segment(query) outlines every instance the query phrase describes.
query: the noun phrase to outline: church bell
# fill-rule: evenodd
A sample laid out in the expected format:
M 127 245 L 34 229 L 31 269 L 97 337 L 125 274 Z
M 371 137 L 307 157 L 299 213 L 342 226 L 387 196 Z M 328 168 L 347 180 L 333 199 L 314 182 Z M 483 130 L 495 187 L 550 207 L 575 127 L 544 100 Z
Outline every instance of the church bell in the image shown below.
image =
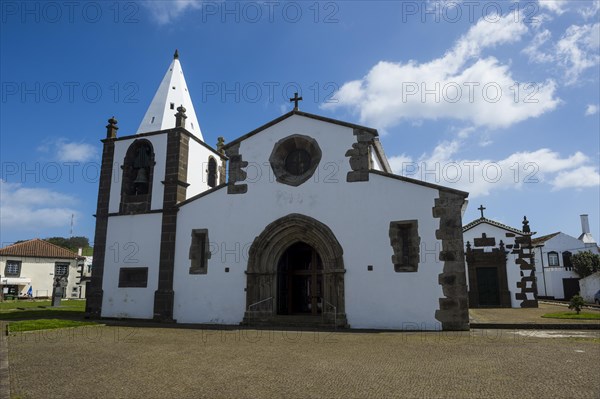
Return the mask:
M 134 184 L 148 184 L 148 179 L 147 172 L 145 168 L 140 168 L 137 173 L 135 180 L 134 179 Z

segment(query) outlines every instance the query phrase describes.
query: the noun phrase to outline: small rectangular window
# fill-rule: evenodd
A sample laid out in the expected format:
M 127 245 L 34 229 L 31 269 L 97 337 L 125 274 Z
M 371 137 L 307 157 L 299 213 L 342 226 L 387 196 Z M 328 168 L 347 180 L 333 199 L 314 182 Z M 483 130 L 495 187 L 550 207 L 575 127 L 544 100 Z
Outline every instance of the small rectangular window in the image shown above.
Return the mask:
M 189 258 L 191 261 L 189 272 L 191 274 L 207 274 L 207 268 L 208 260 L 212 256 L 209 250 L 208 229 L 194 229 L 192 232 L 192 239 L 189 254 Z
M 176 109 L 174 107 L 175 104 L 174 103 L 170 103 L 170 109 L 172 110 Z
M 409 220 L 407 221 L 394 221 L 390 222 L 390 228 L 389 232 L 390 242 L 393 249 L 392 263 L 396 272 L 416 272 L 420 259 L 420 238 L 418 234 L 418 220 Z
M 136 267 L 134 268 L 120 268 L 119 275 L 119 281 L 118 288 L 147 288 L 148 272 L 148 267 Z
M 67 277 L 69 273 L 69 264 L 67 263 L 56 263 L 55 266 L 55 274 L 54 272 L 55 277 Z
M 153 124 L 155 120 L 155 117 L 152 117 L 151 122 L 151 124 Z
M 559 265 L 559 260 L 558 253 L 556 252 L 549 252 L 548 255 L 548 265 L 552 267 L 558 267 Z
M 20 276 L 21 266 L 21 261 L 7 260 L 5 268 L 5 273 L 4 271 L 5 276 L 9 276 L 16 277 Z

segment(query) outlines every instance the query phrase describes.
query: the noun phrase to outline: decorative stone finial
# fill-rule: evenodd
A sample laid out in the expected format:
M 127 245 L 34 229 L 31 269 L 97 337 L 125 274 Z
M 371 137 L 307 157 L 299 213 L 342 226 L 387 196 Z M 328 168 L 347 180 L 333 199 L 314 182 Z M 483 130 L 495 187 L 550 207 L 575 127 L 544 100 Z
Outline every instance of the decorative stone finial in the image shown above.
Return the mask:
M 528 233 L 532 230 L 530 230 L 529 222 L 526 217 L 525 215 L 522 224 L 523 222 L 523 232 Z
M 182 106 L 184 105 L 180 105 L 177 109 L 178 112 L 175 115 L 176 119 L 176 123 L 175 127 L 180 127 L 185 128 L 185 119 L 187 119 L 187 117 L 185 113 L 186 111 L 185 107 Z
M 220 136 L 218 137 L 217 146 L 217 152 L 223 155 L 224 153 L 224 148 L 225 141 L 224 137 Z
M 471 243 L 468 241 L 467 240 L 466 247 L 467 251 L 470 251 L 471 249 Z
M 174 59 L 179 59 L 179 54 L 177 49 L 176 48 L 174 55 Z
M 118 121 L 116 120 L 114 116 L 107 120 L 109 124 L 106 126 L 107 132 L 106 138 L 116 138 L 117 136 L 117 130 L 119 129 L 117 126 Z

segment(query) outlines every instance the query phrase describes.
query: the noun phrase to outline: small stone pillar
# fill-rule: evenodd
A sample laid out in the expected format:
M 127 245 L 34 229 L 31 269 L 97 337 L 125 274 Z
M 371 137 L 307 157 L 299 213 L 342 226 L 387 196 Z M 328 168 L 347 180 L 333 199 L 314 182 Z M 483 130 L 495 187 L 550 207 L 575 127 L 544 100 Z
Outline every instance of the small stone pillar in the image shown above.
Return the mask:
M 176 123 L 175 127 L 178 127 L 185 128 L 185 121 L 187 118 L 186 113 L 185 115 L 186 110 L 181 104 L 177 109 L 178 112 L 175 115 L 176 119 Z
M 117 126 L 118 121 L 116 120 L 114 116 L 108 120 L 108 125 L 106 126 L 107 132 L 106 138 L 116 138 L 117 136 L 117 130 L 119 129 Z

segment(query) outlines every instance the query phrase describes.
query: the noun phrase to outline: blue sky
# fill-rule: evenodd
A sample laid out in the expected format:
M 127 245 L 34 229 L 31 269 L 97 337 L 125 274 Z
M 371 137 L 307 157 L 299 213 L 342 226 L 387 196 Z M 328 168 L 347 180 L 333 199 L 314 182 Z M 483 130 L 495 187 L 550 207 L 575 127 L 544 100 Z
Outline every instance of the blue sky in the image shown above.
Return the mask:
M 3 246 L 16 240 L 69 234 L 71 215 L 75 215 L 73 234 L 93 237 L 101 144 L 107 119 L 114 115 L 119 121 L 119 135 L 130 135 L 136 130 L 177 48 L 205 140 L 214 146 L 219 135 L 230 141 L 292 109 L 287 100 L 298 88 L 303 96 L 302 110 L 378 128 L 387 155 L 395 172 L 471 192 L 464 223 L 479 216 L 478 206 L 483 203 L 488 217 L 518 228 L 525 214 L 539 235 L 559 231 L 576 236 L 580 234 L 579 214 L 589 213 L 593 237 L 600 238 L 599 1 L 446 2 L 442 1 L 207 2 L 181 1 L 66 2 L 2 1 L 0 35 L 1 108 L 0 113 L 0 241 Z

